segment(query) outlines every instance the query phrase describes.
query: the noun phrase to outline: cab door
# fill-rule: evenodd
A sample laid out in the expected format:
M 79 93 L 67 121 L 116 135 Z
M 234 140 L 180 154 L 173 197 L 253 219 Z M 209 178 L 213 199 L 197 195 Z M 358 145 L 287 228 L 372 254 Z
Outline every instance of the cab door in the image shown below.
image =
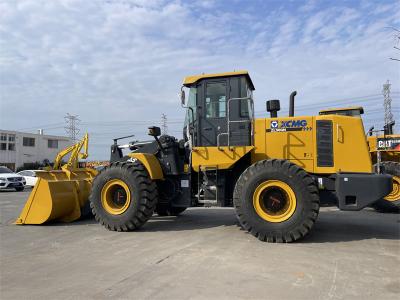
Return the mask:
M 217 146 L 217 137 L 219 134 L 227 132 L 227 102 L 229 98 L 229 83 L 228 79 L 219 79 L 215 80 L 204 80 L 199 91 L 198 99 L 201 99 L 201 104 L 198 108 L 198 114 L 199 120 L 198 124 L 199 132 L 198 146 Z M 227 135 L 220 135 L 220 145 L 226 145 Z

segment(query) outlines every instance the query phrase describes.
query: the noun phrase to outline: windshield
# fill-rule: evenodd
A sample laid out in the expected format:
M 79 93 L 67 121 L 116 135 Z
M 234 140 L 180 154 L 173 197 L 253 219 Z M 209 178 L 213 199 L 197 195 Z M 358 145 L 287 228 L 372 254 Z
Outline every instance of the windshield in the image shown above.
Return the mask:
M 14 172 L 6 167 L 0 167 L 0 174 L 10 173 L 14 173 Z
M 189 108 L 187 109 L 185 121 L 185 126 L 190 123 L 191 123 L 196 120 L 196 114 L 197 92 L 197 88 L 193 87 L 191 88 L 190 88 L 188 100 L 187 105 Z

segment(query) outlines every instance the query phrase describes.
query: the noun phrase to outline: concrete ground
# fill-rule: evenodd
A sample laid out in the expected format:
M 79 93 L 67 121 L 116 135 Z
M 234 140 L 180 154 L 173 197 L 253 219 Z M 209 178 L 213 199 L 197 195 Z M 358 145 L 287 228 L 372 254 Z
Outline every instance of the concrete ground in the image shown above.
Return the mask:
M 127 233 L 109 232 L 93 220 L 43 226 L 18 226 L 12 224 L 22 208 L 29 192 L 0 192 L 0 218 L 1 228 L 0 245 L 1 299 L 200 299 L 400 299 L 400 268 L 399 215 L 377 213 L 371 209 L 358 212 L 342 212 L 332 208 L 323 208 L 312 233 L 300 242 L 289 244 L 270 244 L 261 242 L 238 227 L 233 209 L 221 208 L 194 208 L 187 211 L 180 217 L 153 217 L 140 231 Z

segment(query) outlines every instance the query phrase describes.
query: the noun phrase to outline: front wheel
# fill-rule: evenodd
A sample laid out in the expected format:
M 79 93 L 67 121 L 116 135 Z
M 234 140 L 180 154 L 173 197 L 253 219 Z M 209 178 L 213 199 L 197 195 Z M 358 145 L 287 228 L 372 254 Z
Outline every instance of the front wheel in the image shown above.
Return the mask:
M 92 212 L 98 222 L 110 230 L 119 231 L 129 231 L 134 230 L 144 225 L 153 214 L 157 201 L 158 197 L 156 184 L 151 179 L 147 171 L 141 163 L 137 162 L 133 163 L 121 162 L 117 162 L 103 169 L 94 179 L 91 194 L 89 198 Z
M 298 166 L 286 160 L 278 160 L 274 159 L 260 161 L 247 168 L 242 174 L 236 184 L 234 192 L 234 205 L 237 217 L 242 227 L 256 237 L 263 241 L 272 242 L 291 242 L 306 236 L 313 226 L 317 218 L 319 210 L 319 195 L 317 187 L 311 176 Z

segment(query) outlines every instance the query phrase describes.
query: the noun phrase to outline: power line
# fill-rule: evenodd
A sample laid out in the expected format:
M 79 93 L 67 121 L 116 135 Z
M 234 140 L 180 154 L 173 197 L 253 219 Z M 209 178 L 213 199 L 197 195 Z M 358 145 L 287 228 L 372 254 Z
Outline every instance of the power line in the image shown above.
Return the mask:
M 44 129 L 51 129 L 58 128 L 62 128 L 64 127 L 56 126 L 58 127 L 54 127 L 52 126 L 59 125 L 63 125 L 66 123 L 62 123 L 60 122 L 58 123 L 54 123 L 50 124 L 40 125 L 32 127 L 28 127 L 22 128 L 17 129 L 17 131 L 24 130 L 39 129 L 37 128 Z
M 70 115 L 68 112 L 64 118 L 66 123 L 66 124 L 65 128 L 66 132 L 73 142 L 75 143 L 77 139 L 77 136 L 80 131 L 80 130 L 78 127 L 80 120 L 78 117 L 78 115 Z

